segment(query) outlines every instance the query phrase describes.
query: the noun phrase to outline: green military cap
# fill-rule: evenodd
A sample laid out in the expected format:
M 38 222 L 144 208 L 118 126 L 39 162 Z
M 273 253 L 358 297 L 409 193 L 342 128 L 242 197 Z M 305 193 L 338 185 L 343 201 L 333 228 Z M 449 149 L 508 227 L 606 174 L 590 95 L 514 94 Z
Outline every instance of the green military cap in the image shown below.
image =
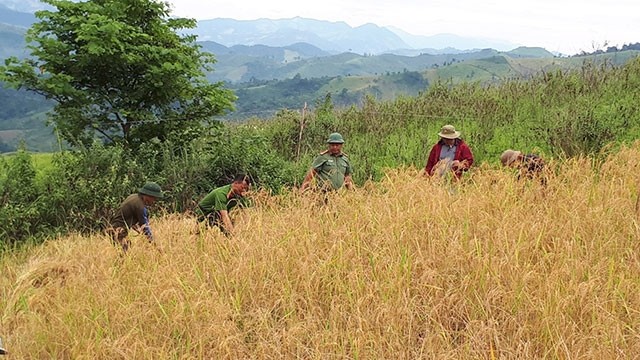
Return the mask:
M 340 144 L 344 143 L 344 140 L 341 134 L 336 132 L 329 135 L 329 137 L 327 141 L 327 143 L 335 143 Z
M 139 189 L 138 193 L 158 198 L 163 198 L 163 194 L 162 194 L 160 186 L 156 183 L 154 182 L 147 182 L 143 187 Z

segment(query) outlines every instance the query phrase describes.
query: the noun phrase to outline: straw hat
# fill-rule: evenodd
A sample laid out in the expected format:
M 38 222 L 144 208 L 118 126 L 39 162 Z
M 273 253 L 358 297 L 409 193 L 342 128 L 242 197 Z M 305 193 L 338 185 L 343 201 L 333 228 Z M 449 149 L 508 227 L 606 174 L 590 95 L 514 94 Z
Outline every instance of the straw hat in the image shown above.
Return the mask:
M 444 125 L 438 134 L 440 137 L 448 139 L 456 139 L 460 137 L 461 133 L 458 131 L 456 131 L 453 125 Z
M 522 152 L 509 149 L 505 151 L 501 154 L 500 160 L 502 164 L 502 165 L 507 166 L 511 165 L 512 163 L 516 161 L 521 154 L 521 153 Z

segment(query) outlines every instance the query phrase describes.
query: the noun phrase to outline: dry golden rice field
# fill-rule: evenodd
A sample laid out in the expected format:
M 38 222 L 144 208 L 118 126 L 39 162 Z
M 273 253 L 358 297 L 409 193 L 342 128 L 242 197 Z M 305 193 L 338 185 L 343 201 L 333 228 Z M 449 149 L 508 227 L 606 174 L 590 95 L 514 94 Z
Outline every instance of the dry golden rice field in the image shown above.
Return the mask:
M 636 207 L 640 170 L 640 146 L 622 150 L 601 164 L 586 158 L 551 164 L 554 171 L 546 188 L 529 181 L 516 181 L 512 172 L 487 166 L 478 167 L 470 178 L 458 187 L 423 179 L 415 169 L 390 170 L 385 180 L 331 198 L 325 207 L 310 195 L 287 194 L 276 197 L 258 195 L 256 207 L 235 213 L 238 235 L 228 239 L 216 230 L 195 234 L 193 218 L 171 215 L 151 219 L 160 250 L 146 244 L 142 237 L 134 237 L 132 250 L 122 259 L 104 235 L 65 237 L 47 242 L 42 246 L 9 254 L 0 259 L 0 334 L 11 359 L 575 359 L 638 358 L 640 351 L 640 232 Z

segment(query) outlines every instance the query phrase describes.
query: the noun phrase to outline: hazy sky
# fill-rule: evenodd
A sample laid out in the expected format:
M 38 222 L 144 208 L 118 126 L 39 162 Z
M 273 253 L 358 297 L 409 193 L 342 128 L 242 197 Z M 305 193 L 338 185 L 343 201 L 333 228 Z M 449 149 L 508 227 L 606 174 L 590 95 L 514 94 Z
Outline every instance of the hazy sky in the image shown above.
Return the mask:
M 640 0 L 610 0 L 606 1 L 586 0 L 397 0 L 316 0 L 168 0 L 172 5 L 173 15 L 201 20 L 217 18 L 231 18 L 239 20 L 252 20 L 260 18 L 278 19 L 300 17 L 332 21 L 343 21 L 354 27 L 367 23 L 373 23 L 380 26 L 394 26 L 414 35 L 433 35 L 441 33 L 450 33 L 463 36 L 505 40 L 524 46 L 541 46 L 548 50 L 571 54 L 603 48 L 605 44 L 612 46 L 640 42 Z

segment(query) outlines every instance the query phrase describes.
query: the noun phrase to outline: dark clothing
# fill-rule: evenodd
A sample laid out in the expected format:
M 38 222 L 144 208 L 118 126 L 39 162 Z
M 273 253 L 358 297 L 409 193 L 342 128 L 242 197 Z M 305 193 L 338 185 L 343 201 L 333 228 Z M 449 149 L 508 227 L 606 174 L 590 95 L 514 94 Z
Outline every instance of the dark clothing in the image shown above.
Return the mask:
M 543 160 L 540 156 L 533 154 L 527 154 L 523 155 L 522 159 L 518 167 L 519 171 L 518 179 L 521 179 L 523 175 L 530 179 L 534 178 L 539 177 L 541 184 L 546 185 L 546 179 L 543 174 L 545 164 Z
M 521 169 L 526 170 L 527 176 L 531 176 L 539 174 L 544 170 L 545 164 L 541 157 L 537 155 L 533 154 L 527 154 L 523 156 L 522 162 Z
M 121 246 L 124 252 L 128 251 L 128 249 L 131 245 L 131 241 L 127 238 L 128 232 L 125 228 L 120 227 L 116 228 L 111 227 L 106 230 L 107 235 L 110 236 L 113 244 Z
M 142 231 L 151 242 L 154 239 L 149 225 L 148 212 L 141 195 L 139 194 L 132 194 L 124 200 L 111 222 L 111 227 L 107 229 L 107 233 L 111 236 L 113 242 L 122 246 L 125 251 L 128 249 L 130 242 L 126 239 L 129 229 L 142 229 Z
M 453 160 L 462 161 L 467 160 L 467 167 L 463 168 L 452 169 L 453 172 L 456 178 L 460 178 L 463 172 L 469 169 L 473 163 L 473 155 L 468 145 L 461 139 L 455 139 L 456 152 Z M 442 148 L 446 145 L 442 139 L 432 147 L 425 168 L 426 173 L 431 177 L 434 173 L 434 168 L 439 161 Z

